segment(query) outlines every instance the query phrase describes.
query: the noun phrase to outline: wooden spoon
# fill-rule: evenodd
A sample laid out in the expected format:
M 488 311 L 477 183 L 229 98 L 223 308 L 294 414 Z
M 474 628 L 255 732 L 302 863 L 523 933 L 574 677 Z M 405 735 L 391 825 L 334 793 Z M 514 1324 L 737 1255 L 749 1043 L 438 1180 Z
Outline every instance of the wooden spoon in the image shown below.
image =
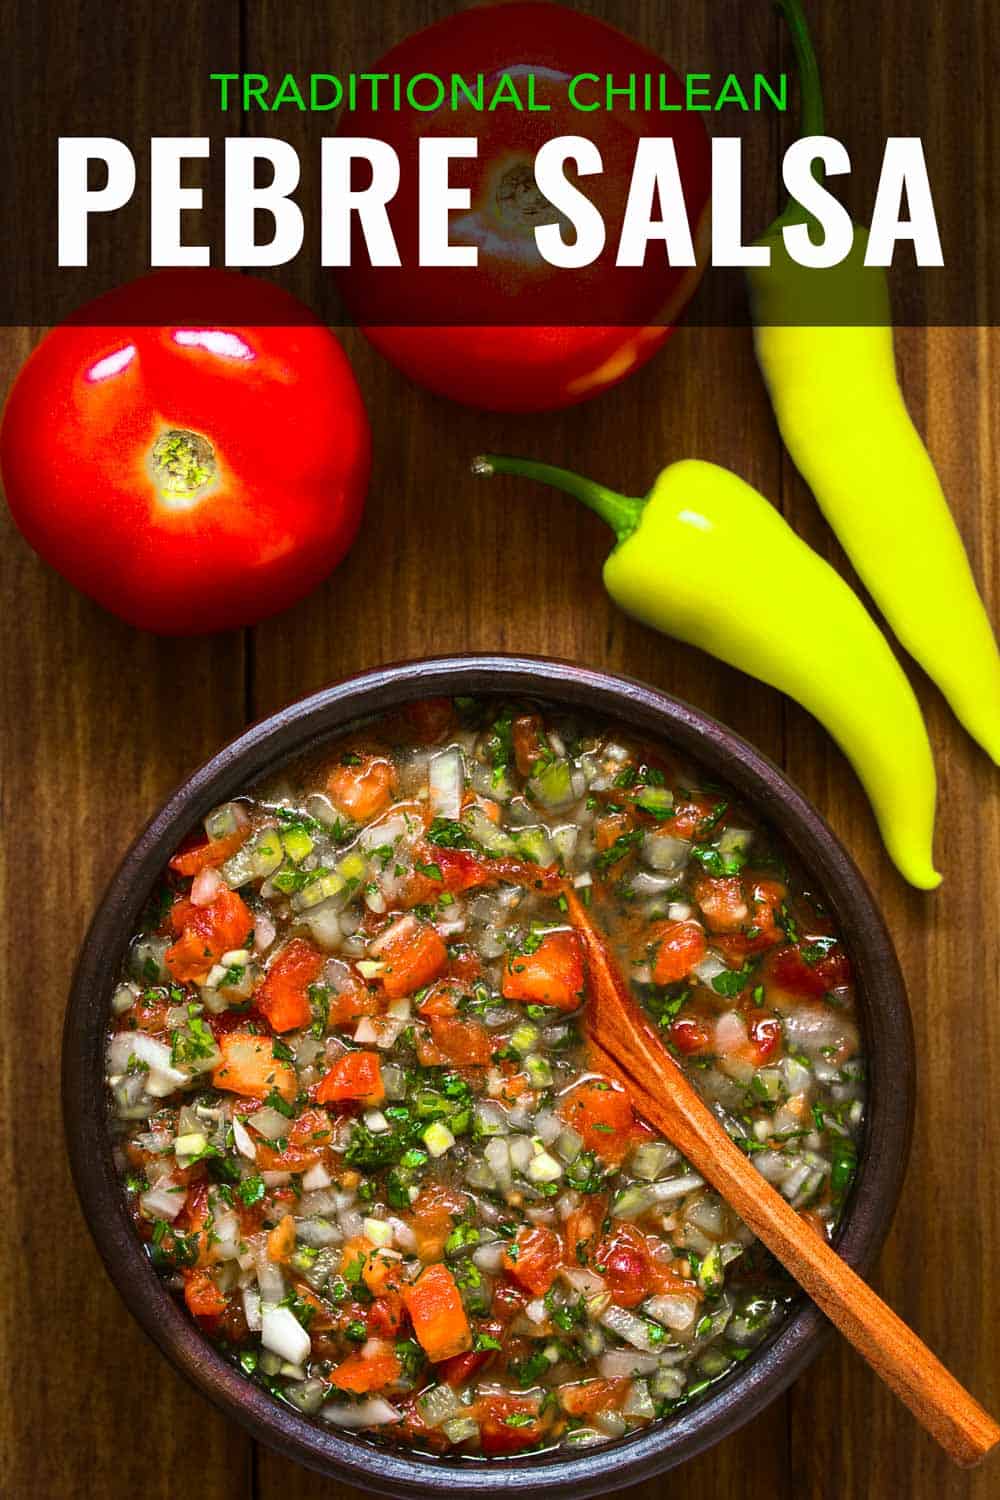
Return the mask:
M 951 1457 L 963 1467 L 978 1464 L 1000 1441 L 1000 1426 L 950 1374 L 931 1351 L 762 1176 L 732 1140 L 664 1048 L 624 982 L 606 942 L 574 892 L 566 892 L 570 918 L 587 945 L 591 983 L 587 1013 L 590 1044 L 595 1065 L 622 1085 L 637 1111 L 675 1145 L 699 1173 L 712 1184 Z

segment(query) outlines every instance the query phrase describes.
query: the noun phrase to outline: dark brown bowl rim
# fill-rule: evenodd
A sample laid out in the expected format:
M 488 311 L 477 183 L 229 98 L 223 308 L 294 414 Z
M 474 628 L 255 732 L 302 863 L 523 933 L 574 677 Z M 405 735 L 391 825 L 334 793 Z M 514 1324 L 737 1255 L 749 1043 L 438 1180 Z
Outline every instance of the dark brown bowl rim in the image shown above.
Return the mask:
M 63 1039 L 62 1106 L 72 1174 L 89 1228 L 113 1282 L 138 1323 L 178 1369 L 218 1406 L 271 1448 L 326 1475 L 389 1495 L 410 1496 L 447 1491 L 459 1497 L 502 1491 L 538 1497 L 560 1491 L 585 1497 L 649 1478 L 698 1454 L 747 1421 L 789 1386 L 817 1353 L 828 1325 L 814 1305 L 804 1301 L 738 1372 L 698 1405 L 637 1435 L 574 1455 L 540 1455 L 498 1462 L 441 1458 L 391 1450 L 356 1436 L 340 1436 L 284 1407 L 248 1380 L 204 1339 L 154 1273 L 129 1220 L 111 1156 L 103 1080 L 103 1038 L 116 974 L 146 898 L 175 847 L 211 808 L 355 720 L 425 697 L 494 693 L 529 696 L 580 707 L 662 738 L 727 782 L 776 828 L 824 891 L 854 958 L 868 1055 L 871 1096 L 857 1178 L 838 1238 L 838 1252 L 861 1273 L 871 1266 L 886 1236 L 904 1178 L 912 1128 L 915 1066 L 912 1029 L 902 975 L 886 926 L 856 865 L 820 815 L 774 763 L 739 736 L 706 714 L 643 683 L 555 660 L 511 655 L 460 655 L 388 665 L 359 674 L 304 698 L 250 727 L 180 784 L 135 840 L 105 892 L 81 949 L 67 1008 Z

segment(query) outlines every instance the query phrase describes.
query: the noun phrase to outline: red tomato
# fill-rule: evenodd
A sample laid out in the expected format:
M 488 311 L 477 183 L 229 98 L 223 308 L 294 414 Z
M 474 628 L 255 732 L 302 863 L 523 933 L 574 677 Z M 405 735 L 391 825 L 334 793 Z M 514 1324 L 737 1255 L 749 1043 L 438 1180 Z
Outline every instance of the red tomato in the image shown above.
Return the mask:
M 256 1004 L 274 1031 L 283 1032 L 307 1025 L 311 1018 L 311 1008 L 308 994 L 309 988 L 319 977 L 324 963 L 324 956 L 307 941 L 293 937 L 273 958 L 256 999 Z
M 750 1041 L 754 1049 L 753 1062 L 755 1066 L 761 1066 L 774 1056 L 781 1043 L 783 1034 L 780 1020 L 774 1016 L 761 1016 L 752 1021 L 749 1028 Z
M 582 1137 L 585 1149 L 594 1151 L 606 1162 L 619 1165 L 632 1145 L 635 1117 L 627 1094 L 616 1085 L 602 1079 L 593 1078 L 581 1082 L 560 1098 L 558 1108 L 563 1120 Z
M 628 75 L 667 74 L 673 99 L 681 98 L 681 85 L 660 58 L 615 29 L 558 4 L 517 3 L 468 9 L 404 40 L 374 66 L 379 73 L 485 76 L 491 88 L 502 70 L 519 77 L 523 91 L 531 72 L 538 101 L 549 108 L 535 112 L 510 106 L 480 112 L 467 103 L 426 112 L 359 109 L 344 117 L 346 132 L 388 141 L 401 160 L 401 187 L 387 208 L 403 268 L 373 269 L 360 237 L 354 241 L 351 267 L 337 274 L 346 299 L 374 345 L 415 381 L 465 404 L 497 410 L 547 410 L 589 399 L 638 369 L 663 343 L 698 282 L 699 270 L 669 267 L 661 245 L 652 245 L 641 268 L 619 268 L 613 263 L 639 136 L 673 137 L 695 246 L 707 220 L 711 155 L 705 128 L 695 113 L 619 108 L 581 112 L 568 100 L 568 80 L 580 73 Z M 539 146 L 556 136 L 584 134 L 595 142 L 605 169 L 581 184 L 607 225 L 607 243 L 594 264 L 578 272 L 553 267 L 541 257 L 534 240 L 535 225 L 556 219 L 535 185 L 533 163 Z M 479 246 L 478 268 L 418 267 L 419 139 L 426 136 L 477 138 L 477 158 L 452 161 L 448 180 L 470 192 L 470 208 L 451 216 L 450 242 Z
M 73 585 L 133 625 L 165 634 L 190 634 L 246 626 L 281 610 L 313 590 L 339 562 L 353 541 L 361 515 L 370 466 L 370 432 L 357 384 L 338 342 L 298 301 L 271 284 L 221 270 L 158 272 L 113 291 L 49 334 L 29 358 L 10 393 L 0 436 L 0 461 L 10 513 L 30 544 Z
M 368 1051 L 352 1051 L 340 1056 L 316 1087 L 314 1096 L 318 1103 L 348 1100 L 359 1100 L 365 1104 L 376 1105 L 384 1101 L 385 1093 L 381 1075 L 381 1062 L 379 1054 Z
M 703 961 L 707 950 L 705 932 L 699 923 L 690 920 L 655 923 L 649 934 L 650 940 L 658 943 L 653 971 L 653 981 L 658 985 L 666 985 L 684 978 Z
M 546 934 L 532 952 L 512 954 L 507 958 L 502 981 L 502 993 L 504 998 L 550 1005 L 562 1009 L 574 1010 L 581 1004 L 586 978 L 580 936 L 574 931 L 557 929 Z
M 614 1301 L 621 1307 L 634 1308 L 648 1296 L 650 1291 L 649 1256 L 644 1236 L 630 1224 L 619 1224 L 612 1229 L 598 1247 L 593 1259 L 594 1269 L 605 1278 Z
M 770 978 L 779 987 L 791 993 L 818 997 L 833 989 L 850 983 L 852 975 L 850 960 L 841 948 L 835 947 L 811 963 L 804 958 L 798 948 L 788 945 L 775 953 L 770 963 Z
M 521 1226 L 515 1241 L 504 1255 L 503 1267 L 534 1296 L 543 1296 L 550 1289 L 562 1260 L 562 1243 L 553 1230 L 543 1226 Z
M 520 1452 L 537 1444 L 545 1433 L 545 1425 L 540 1413 L 538 1398 L 511 1392 L 483 1394 L 470 1410 L 480 1423 L 481 1446 L 484 1454 L 492 1456 Z
M 669 1030 L 669 1040 L 678 1051 L 686 1055 L 698 1054 L 711 1050 L 712 1038 L 708 1027 L 703 1020 L 691 1014 L 677 1017 L 671 1024 Z

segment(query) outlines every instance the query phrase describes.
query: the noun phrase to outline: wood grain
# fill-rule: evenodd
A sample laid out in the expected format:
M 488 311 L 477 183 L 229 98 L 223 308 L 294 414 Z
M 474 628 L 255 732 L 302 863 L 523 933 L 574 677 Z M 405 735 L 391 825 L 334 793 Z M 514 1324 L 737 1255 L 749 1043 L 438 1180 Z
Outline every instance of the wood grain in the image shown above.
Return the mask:
M 745 332 L 686 328 L 645 371 L 598 402 L 557 416 L 523 419 L 471 413 L 412 389 L 353 332 L 346 333 L 377 438 L 367 521 L 351 557 L 309 601 L 240 640 L 169 644 L 133 634 L 72 593 L 30 553 L 3 515 L 0 738 L 3 802 L 0 870 L 7 935 L 0 967 L 4 1021 L 3 1090 L 0 1339 L 0 1494 L 13 1500 L 111 1500 L 196 1494 L 215 1500 L 352 1500 L 352 1494 L 251 1446 L 172 1372 L 129 1322 L 91 1250 L 62 1160 L 55 1076 L 62 1008 L 77 942 L 114 860 L 176 779 L 252 717 L 361 666 L 437 651 L 504 647 L 553 654 L 642 677 L 715 713 L 785 765 L 852 848 L 885 909 L 909 983 L 921 1061 L 918 1127 L 907 1187 L 876 1286 L 989 1408 L 1000 1411 L 1000 1370 L 993 1331 L 1000 1325 L 1000 1163 L 1000 941 L 996 920 L 1000 843 L 998 777 L 960 731 L 935 691 L 914 673 L 939 763 L 942 808 L 938 852 L 946 878 L 941 895 L 924 898 L 904 888 L 881 851 L 865 801 L 846 764 L 808 717 L 735 673 L 622 618 L 599 588 L 609 534 L 570 501 L 506 481 L 476 486 L 466 465 L 484 447 L 548 457 L 640 494 L 670 459 L 693 455 L 730 464 L 783 505 L 799 531 L 844 565 L 810 499 L 785 463 Z M 665 1481 L 635 1488 L 629 1500 L 653 1500 L 669 1485 L 690 1500 L 987 1500 L 997 1492 L 996 1468 L 956 1473 L 851 1352 L 837 1344 L 755 1423 Z M 899 340 L 903 381 L 919 427 L 926 433 L 995 616 L 1000 612 L 1000 333 L 908 330 Z M 398 0 L 334 11 L 253 0 L 240 38 L 237 6 L 172 6 L 183 48 L 160 50 L 135 89 L 172 88 L 186 101 L 207 56 L 299 70 L 370 64 L 392 39 L 441 12 L 438 0 Z M 733 35 L 760 57 L 776 35 L 765 9 L 723 0 L 708 7 L 640 1 L 617 19 L 680 62 L 725 53 Z M 852 28 L 830 124 L 834 132 L 879 89 L 866 7 L 810 6 L 821 44 L 832 27 Z M 49 7 L 50 26 L 34 21 L 67 122 L 80 117 L 91 81 L 74 71 L 72 8 Z M 949 67 L 947 18 L 899 4 L 892 43 Z M 5 391 L 32 342 L 27 332 L 0 333 L 0 391 Z M 747 201 L 773 204 L 773 144 L 762 143 Z

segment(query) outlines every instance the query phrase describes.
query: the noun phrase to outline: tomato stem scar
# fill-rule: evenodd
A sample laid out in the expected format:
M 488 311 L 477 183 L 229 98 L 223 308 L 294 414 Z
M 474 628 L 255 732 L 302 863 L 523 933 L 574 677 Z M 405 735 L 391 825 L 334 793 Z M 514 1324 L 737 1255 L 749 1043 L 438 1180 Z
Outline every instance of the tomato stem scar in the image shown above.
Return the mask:
M 214 451 L 208 440 L 198 433 L 185 429 L 170 429 L 157 438 L 151 453 L 151 465 L 153 477 L 162 496 L 173 501 L 192 501 L 202 494 L 216 479 L 217 465 Z

